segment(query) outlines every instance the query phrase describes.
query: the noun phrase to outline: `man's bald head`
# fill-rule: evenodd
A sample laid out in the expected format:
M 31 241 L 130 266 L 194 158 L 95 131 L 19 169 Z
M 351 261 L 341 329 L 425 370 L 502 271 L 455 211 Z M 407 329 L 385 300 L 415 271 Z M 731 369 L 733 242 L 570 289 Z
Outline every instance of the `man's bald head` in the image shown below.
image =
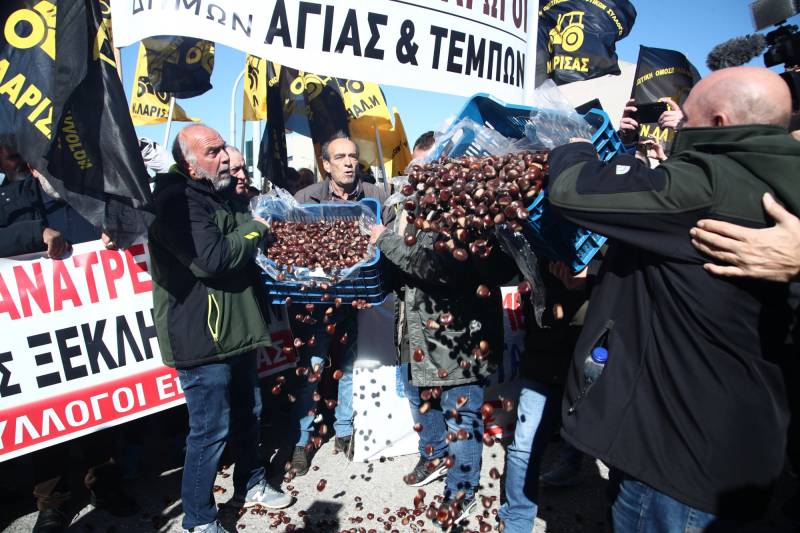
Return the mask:
M 230 161 L 223 138 L 216 130 L 202 124 L 193 124 L 182 129 L 177 135 L 172 148 L 173 157 L 180 168 L 194 180 L 209 180 L 217 190 L 223 189 L 230 181 Z
M 691 91 L 683 107 L 685 118 L 684 127 L 719 127 L 740 125 L 763 124 L 787 127 L 791 114 L 791 95 L 787 85 L 779 75 L 765 68 L 757 67 L 734 67 L 716 71 L 701 80 Z

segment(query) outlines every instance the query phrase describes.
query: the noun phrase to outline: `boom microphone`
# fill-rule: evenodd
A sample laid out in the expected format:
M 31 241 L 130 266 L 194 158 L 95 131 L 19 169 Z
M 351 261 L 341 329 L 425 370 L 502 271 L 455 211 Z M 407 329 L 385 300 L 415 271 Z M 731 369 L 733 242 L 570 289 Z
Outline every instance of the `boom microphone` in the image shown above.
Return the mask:
M 741 37 L 737 37 L 715 46 L 708 54 L 706 63 L 709 69 L 713 71 L 725 68 L 739 66 L 745 64 L 762 53 L 767 46 L 766 38 L 758 33 Z

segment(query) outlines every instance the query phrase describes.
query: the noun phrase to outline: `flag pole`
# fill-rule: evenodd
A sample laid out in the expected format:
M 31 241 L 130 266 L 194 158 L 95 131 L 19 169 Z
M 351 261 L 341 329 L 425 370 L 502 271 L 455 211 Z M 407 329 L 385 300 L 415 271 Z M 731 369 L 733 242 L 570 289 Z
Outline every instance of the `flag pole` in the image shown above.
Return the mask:
M 170 102 L 164 137 L 162 146 L 166 147 L 168 142 L 172 123 L 175 103 L 175 96 L 170 96 Z
M 375 134 L 378 156 L 378 166 L 380 170 L 383 180 L 383 185 L 386 193 L 390 194 L 388 180 L 383 162 L 383 154 L 382 145 L 379 133 L 378 127 L 373 123 Z
M 235 103 L 236 93 L 238 85 L 245 75 L 246 69 L 243 69 L 234 82 L 231 94 L 231 104 L 229 126 L 229 135 L 227 142 L 229 145 L 236 146 L 236 133 L 235 110 Z

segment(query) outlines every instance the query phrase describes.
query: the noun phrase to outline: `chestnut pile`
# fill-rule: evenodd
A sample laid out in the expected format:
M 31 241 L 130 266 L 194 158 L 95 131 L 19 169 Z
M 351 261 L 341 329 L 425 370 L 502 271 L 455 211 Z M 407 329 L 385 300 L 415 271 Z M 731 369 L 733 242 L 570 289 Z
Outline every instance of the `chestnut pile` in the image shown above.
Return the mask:
M 535 152 L 525 151 L 520 153 L 485 157 L 466 156 L 435 161 L 422 165 L 414 165 L 408 175 L 409 183 L 402 187 L 401 192 L 408 197 L 404 205 L 408 222 L 421 231 L 436 232 L 440 234 L 434 245 L 438 252 L 449 251 L 458 261 L 465 261 L 471 254 L 481 258 L 489 257 L 492 249 L 490 241 L 495 226 L 505 224 L 514 233 L 522 231 L 522 222 L 529 217 L 528 209 L 546 184 L 549 167 L 547 162 L 548 152 Z M 413 235 L 407 235 L 404 242 L 411 247 L 417 242 Z
M 275 262 L 277 268 L 291 274 L 295 267 L 304 267 L 312 270 L 321 269 L 327 274 L 334 275 L 342 269 L 351 267 L 366 258 L 370 235 L 361 234 L 358 221 L 333 220 L 309 223 L 301 222 L 277 221 L 272 223 L 271 229 L 276 241 L 267 249 L 266 254 L 269 259 Z M 279 275 L 279 281 L 286 277 L 282 272 Z

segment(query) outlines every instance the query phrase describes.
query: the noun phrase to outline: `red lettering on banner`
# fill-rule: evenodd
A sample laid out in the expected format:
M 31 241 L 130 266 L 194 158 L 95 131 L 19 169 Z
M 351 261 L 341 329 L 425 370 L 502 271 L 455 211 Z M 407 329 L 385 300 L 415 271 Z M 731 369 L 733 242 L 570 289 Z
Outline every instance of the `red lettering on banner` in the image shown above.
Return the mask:
M 113 250 L 104 250 L 100 252 L 101 262 L 110 299 L 117 299 L 116 280 L 122 278 L 125 272 L 124 264 L 118 252 Z
M 271 333 L 272 346 L 266 347 L 262 350 L 258 350 L 257 365 L 257 375 L 260 377 L 265 377 L 285 368 L 288 368 L 296 362 L 296 352 L 294 351 L 288 356 L 284 355 L 282 348 L 285 345 L 289 345 L 294 341 L 290 330 L 285 329 Z
M 87 286 L 89 291 L 90 303 L 98 303 L 99 299 L 94 274 L 92 267 L 99 262 L 96 252 L 89 252 L 89 253 L 78 255 L 73 257 L 73 264 L 77 267 L 82 267 L 84 271 L 84 275 L 87 282 Z
M 56 311 L 63 309 L 63 301 L 71 300 L 74 307 L 78 307 L 82 305 L 79 295 L 69 273 L 63 261 L 53 261 L 53 310 Z
M 128 376 L 92 387 L 82 388 L 57 396 L 0 411 L 0 459 L 4 455 L 78 432 L 104 427 L 115 421 L 140 413 L 149 411 L 180 401 L 183 395 L 177 384 L 177 379 L 174 369 L 160 367 L 149 371 Z M 163 390 L 170 390 L 166 395 Z
M 133 290 L 135 294 L 152 291 L 152 282 L 148 279 L 143 280 L 139 279 L 139 275 L 144 272 L 148 272 L 146 261 L 139 262 L 135 262 L 134 257 L 145 253 L 143 244 L 136 244 L 125 250 L 125 257 L 131 279 Z
M 13 270 L 18 291 L 22 310 L 25 317 L 30 317 L 32 313 L 29 297 L 32 297 L 36 304 L 43 313 L 50 313 L 50 306 L 46 286 L 44 282 L 41 263 L 35 262 L 31 264 L 33 272 L 33 280 L 29 277 L 22 266 L 14 266 Z
M 503 298 L 502 306 L 507 311 L 509 323 L 511 331 L 518 331 L 524 327 L 524 319 L 521 306 L 521 298 L 518 291 L 514 290 L 513 292 L 506 293 Z
M 20 318 L 20 315 L 15 303 L 12 298 L 8 288 L 1 274 L 0 275 L 0 313 L 8 313 L 11 320 L 16 320 Z

